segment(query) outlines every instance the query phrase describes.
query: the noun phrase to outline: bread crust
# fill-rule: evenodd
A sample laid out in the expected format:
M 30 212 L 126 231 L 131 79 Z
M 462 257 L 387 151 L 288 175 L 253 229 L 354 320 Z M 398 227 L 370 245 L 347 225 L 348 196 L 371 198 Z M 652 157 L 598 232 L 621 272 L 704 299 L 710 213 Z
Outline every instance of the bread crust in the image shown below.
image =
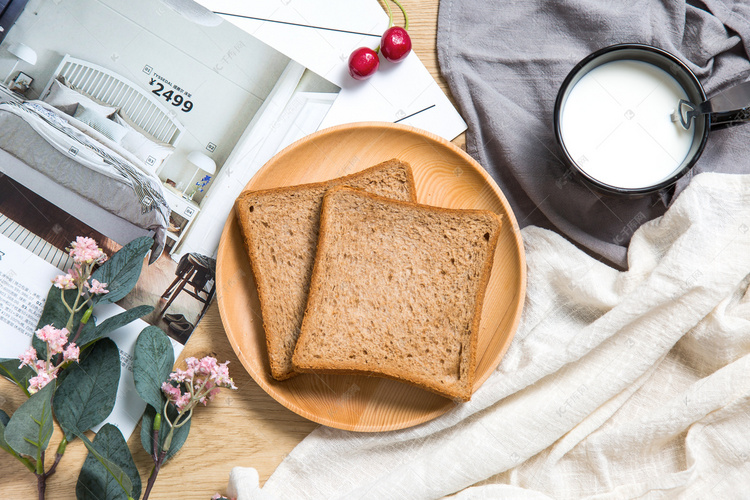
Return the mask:
M 477 359 L 477 342 L 483 304 L 503 223 L 502 216 L 487 210 L 445 208 L 420 204 L 415 201 L 401 201 L 383 197 L 365 191 L 344 186 L 339 186 L 329 189 L 324 197 L 321 212 L 319 235 L 307 304 L 298 340 L 292 360 L 296 371 L 304 373 L 349 374 L 381 377 L 412 384 L 445 397 L 460 401 L 469 401 L 473 392 Z M 321 269 L 322 265 L 320 256 L 324 255 L 329 237 L 331 211 L 328 209 L 332 199 L 340 192 L 352 192 L 364 198 L 387 204 L 414 208 L 421 211 L 443 214 L 455 214 L 489 216 L 498 224 L 488 240 L 488 251 L 483 264 L 476 291 L 469 340 L 470 349 L 469 362 L 469 379 L 462 390 L 447 390 L 430 381 L 422 380 L 407 372 L 393 373 L 385 370 L 381 371 L 370 370 L 363 367 L 354 369 L 344 368 L 325 360 L 317 360 L 314 364 L 305 360 L 301 353 L 308 341 L 309 333 L 310 312 L 321 289 L 323 279 Z
M 281 363 L 276 349 L 272 344 L 274 335 L 284 335 L 280 332 L 269 332 L 267 319 L 274 313 L 270 310 L 272 300 L 269 296 L 273 291 L 270 283 L 266 282 L 264 274 L 260 268 L 260 260 L 256 254 L 256 237 L 250 217 L 250 207 L 260 199 L 297 192 L 301 193 L 311 190 L 323 189 L 327 190 L 351 182 L 376 177 L 382 172 L 395 167 L 403 169 L 406 179 L 407 195 L 412 201 L 416 201 L 416 191 L 412 169 L 408 163 L 394 158 L 355 173 L 325 181 L 313 183 L 251 191 L 244 191 L 235 201 L 235 215 L 240 226 L 242 238 L 255 280 L 260 304 L 261 316 L 266 336 L 266 344 L 272 377 L 277 380 L 286 380 L 298 374 Z M 307 287 L 306 283 L 300 283 L 300 287 Z

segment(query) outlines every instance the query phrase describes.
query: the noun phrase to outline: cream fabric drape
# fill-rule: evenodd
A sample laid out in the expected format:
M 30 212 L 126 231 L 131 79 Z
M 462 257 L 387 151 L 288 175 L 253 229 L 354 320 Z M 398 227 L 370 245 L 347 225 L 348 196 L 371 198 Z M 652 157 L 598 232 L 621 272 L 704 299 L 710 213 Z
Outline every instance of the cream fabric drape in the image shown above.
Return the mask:
M 457 493 L 456 498 L 675 498 L 742 498 L 750 487 L 750 180 L 750 176 L 706 173 L 696 177 L 663 217 L 647 223 L 634 233 L 629 249 L 629 270 L 621 273 L 587 255 L 555 233 L 534 227 L 523 229 L 528 265 L 528 291 L 521 325 L 501 365 L 467 403 L 426 424 L 400 431 L 374 434 L 354 433 L 319 427 L 293 450 L 260 491 L 254 469 L 234 468 L 228 492 L 239 499 L 278 498 L 435 498 Z

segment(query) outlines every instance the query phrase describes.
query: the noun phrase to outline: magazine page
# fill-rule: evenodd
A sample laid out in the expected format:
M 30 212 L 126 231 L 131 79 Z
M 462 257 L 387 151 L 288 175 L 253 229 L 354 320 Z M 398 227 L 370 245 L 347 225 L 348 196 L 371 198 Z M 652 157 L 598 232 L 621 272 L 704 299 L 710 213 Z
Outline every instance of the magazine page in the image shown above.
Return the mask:
M 65 270 L 64 248 L 78 235 L 94 237 L 109 255 L 139 235 L 154 237 L 151 254 L 137 287 L 120 306 L 153 305 L 156 311 L 144 319 L 184 344 L 214 298 L 214 252 L 184 246 L 190 232 L 223 225 L 234 198 L 257 169 L 227 162 L 231 158 L 245 158 L 250 144 L 274 145 L 274 150 L 318 128 L 340 89 L 226 20 L 190 1 L 118 0 L 12 0 L 26 4 L 15 21 L 3 30 L 0 46 L 0 74 L 7 76 L 0 85 L 0 213 L 8 222 L 0 231 Z M 16 225 L 44 243 L 32 246 L 19 240 Z M 218 181 L 228 178 L 240 188 L 227 195 Z M 62 252 L 48 251 L 47 244 Z

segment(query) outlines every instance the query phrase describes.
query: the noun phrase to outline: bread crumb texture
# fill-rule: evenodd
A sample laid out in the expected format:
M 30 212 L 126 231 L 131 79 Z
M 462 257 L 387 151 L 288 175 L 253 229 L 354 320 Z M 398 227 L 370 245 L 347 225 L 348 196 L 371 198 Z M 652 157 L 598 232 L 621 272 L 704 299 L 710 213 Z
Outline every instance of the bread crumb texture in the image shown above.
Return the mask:
M 329 371 L 373 374 L 410 382 L 448 397 L 469 400 L 472 388 L 477 334 L 481 306 L 500 228 L 500 218 L 491 212 L 438 209 L 412 203 L 398 203 L 352 190 L 338 188 L 328 193 L 324 205 L 318 255 L 301 334 L 293 360 L 300 371 Z

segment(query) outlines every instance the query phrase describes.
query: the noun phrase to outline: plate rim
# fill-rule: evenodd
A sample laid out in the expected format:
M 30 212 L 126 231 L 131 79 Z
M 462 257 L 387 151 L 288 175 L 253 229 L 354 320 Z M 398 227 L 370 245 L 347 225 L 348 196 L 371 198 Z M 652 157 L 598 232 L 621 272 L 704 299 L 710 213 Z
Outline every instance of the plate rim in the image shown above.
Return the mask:
M 314 141 L 320 137 L 354 129 L 366 129 L 370 128 L 396 130 L 433 140 L 448 148 L 458 155 L 475 170 L 491 188 L 505 210 L 512 228 L 513 237 L 518 253 L 520 272 L 517 292 L 519 299 L 514 312 L 514 318 L 508 329 L 511 337 L 502 351 L 498 353 L 498 361 L 493 369 L 488 369 L 484 376 L 474 379 L 474 386 L 481 386 L 494 371 L 502 360 L 518 329 L 525 301 L 527 281 L 527 271 L 525 250 L 521 233 L 517 220 L 506 197 L 489 173 L 473 158 L 465 151 L 453 143 L 431 132 L 408 125 L 388 122 L 365 121 L 333 126 L 315 132 L 299 139 L 275 154 L 259 169 L 243 187 L 242 192 L 290 151 L 307 142 Z M 363 432 L 382 432 L 409 428 L 432 420 L 446 413 L 456 404 L 451 400 L 446 398 L 446 405 L 433 412 L 419 415 L 419 417 L 393 423 L 389 425 L 376 425 L 372 423 L 349 424 L 313 413 L 283 398 L 278 397 L 276 389 L 267 383 L 263 375 L 249 368 L 243 361 L 244 355 L 230 338 L 229 333 L 227 314 L 222 298 L 223 294 L 217 294 L 217 301 L 223 330 L 235 354 L 245 370 L 256 383 L 274 400 L 291 411 L 307 419 L 322 425 L 343 430 Z M 230 222 L 236 217 L 234 204 L 223 226 L 217 253 L 217 290 L 221 289 L 223 261 L 220 257 L 223 249 L 227 244 Z

